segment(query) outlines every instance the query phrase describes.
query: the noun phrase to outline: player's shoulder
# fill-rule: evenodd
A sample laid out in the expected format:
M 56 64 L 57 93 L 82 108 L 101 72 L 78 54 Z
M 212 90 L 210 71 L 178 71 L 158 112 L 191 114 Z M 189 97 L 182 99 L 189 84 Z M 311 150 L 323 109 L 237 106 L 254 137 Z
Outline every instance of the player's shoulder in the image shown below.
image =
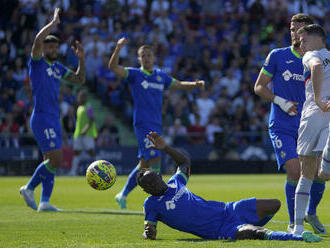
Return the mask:
M 320 56 L 319 51 L 315 50 L 313 51 L 308 51 L 304 54 L 303 58 L 303 62 L 304 64 L 308 62 L 308 61 L 314 57 L 315 57 L 319 58 Z
M 280 48 L 275 48 L 272 50 L 271 50 L 270 54 L 275 55 L 281 55 L 286 54 L 291 52 L 291 47 L 284 47 Z

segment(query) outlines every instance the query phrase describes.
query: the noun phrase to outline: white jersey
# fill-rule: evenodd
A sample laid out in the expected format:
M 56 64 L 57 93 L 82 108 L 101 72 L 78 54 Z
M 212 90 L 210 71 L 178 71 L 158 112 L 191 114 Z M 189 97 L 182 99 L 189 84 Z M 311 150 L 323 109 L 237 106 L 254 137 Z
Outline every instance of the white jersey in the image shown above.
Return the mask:
M 322 48 L 324 49 L 306 52 L 303 58 L 304 74 L 305 78 L 306 90 L 306 100 L 303 106 L 302 115 L 308 115 L 312 112 L 321 111 L 314 101 L 314 95 L 311 78 L 311 69 L 309 65 L 309 61 L 313 58 L 319 58 L 322 62 L 323 77 L 320 92 L 321 99 L 324 101 L 330 101 L 330 52 L 326 48 Z

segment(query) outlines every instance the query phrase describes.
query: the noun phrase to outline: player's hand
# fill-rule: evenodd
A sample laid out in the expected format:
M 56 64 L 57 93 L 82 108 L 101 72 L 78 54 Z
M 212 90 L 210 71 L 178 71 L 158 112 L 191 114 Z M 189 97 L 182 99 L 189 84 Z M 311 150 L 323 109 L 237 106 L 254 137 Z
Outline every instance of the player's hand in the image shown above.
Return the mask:
M 123 38 L 119 39 L 117 43 L 117 47 L 121 49 L 122 47 L 126 45 L 128 41 L 127 40 L 124 36 Z
M 205 85 L 205 81 L 203 80 L 198 80 L 194 81 L 196 82 L 196 87 L 199 88 L 204 89 Z
M 145 226 L 145 230 L 143 234 L 143 238 L 146 239 L 150 239 L 155 240 L 156 238 L 157 230 L 155 226 L 150 223 L 147 223 Z
M 278 105 L 282 110 L 291 116 L 294 116 L 298 114 L 297 107 L 298 103 L 296 102 L 290 101 L 278 96 L 275 96 L 273 102 Z
M 315 101 L 318 107 L 324 112 L 330 112 L 330 103 L 328 100 L 327 102 L 319 100 L 317 100 Z
M 60 10 L 60 8 L 56 8 L 54 12 L 53 20 L 52 20 L 55 25 L 59 24 L 60 22 L 59 14 Z
M 81 60 L 85 58 L 85 53 L 84 49 L 78 40 L 75 41 L 75 46 L 71 46 L 71 47 L 73 50 L 76 56 Z
M 154 144 L 150 147 L 160 150 L 163 150 L 167 145 L 165 141 L 158 133 L 154 132 L 150 132 L 147 136 L 147 138 Z

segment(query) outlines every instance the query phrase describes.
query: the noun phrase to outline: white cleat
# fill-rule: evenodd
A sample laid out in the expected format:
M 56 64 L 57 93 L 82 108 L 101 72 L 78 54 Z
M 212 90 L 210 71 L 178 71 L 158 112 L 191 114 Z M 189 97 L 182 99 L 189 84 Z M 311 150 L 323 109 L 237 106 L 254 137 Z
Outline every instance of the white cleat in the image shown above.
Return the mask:
M 293 232 L 294 234 L 294 224 L 292 223 L 290 224 L 289 224 L 287 228 L 287 232 L 292 234 Z
M 33 209 L 36 210 L 37 210 L 37 206 L 35 202 L 34 193 L 34 191 L 29 189 L 28 189 L 26 185 L 25 185 L 21 187 L 19 191 L 22 196 L 24 199 L 27 205 L 28 206 Z
M 52 205 L 47 202 L 41 202 L 38 207 L 38 210 L 36 211 L 41 212 L 57 212 L 62 210 L 56 208 L 56 207 Z
M 304 219 L 305 221 L 305 222 L 309 223 L 312 227 L 314 231 L 314 233 L 319 234 L 327 234 L 327 231 L 324 225 L 321 223 L 316 215 L 306 215 Z

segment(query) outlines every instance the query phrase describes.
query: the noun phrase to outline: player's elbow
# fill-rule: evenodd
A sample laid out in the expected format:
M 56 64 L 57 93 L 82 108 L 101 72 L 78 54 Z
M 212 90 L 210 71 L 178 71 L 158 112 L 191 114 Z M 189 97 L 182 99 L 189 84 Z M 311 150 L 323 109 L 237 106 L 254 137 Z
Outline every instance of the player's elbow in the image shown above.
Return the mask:
M 261 89 L 260 85 L 257 83 L 254 85 L 254 92 L 256 95 L 260 95 Z

